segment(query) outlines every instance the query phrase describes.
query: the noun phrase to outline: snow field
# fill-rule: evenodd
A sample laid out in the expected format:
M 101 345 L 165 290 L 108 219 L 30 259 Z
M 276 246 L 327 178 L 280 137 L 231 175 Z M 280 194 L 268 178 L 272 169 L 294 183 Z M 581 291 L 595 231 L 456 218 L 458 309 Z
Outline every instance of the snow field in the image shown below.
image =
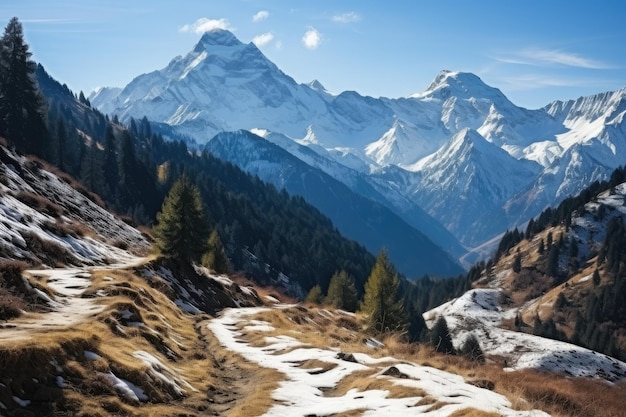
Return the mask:
M 243 325 L 243 331 L 266 331 L 266 324 L 248 320 L 248 317 L 268 309 L 264 308 L 226 309 L 220 317 L 212 320 L 208 326 L 224 347 L 239 354 L 249 361 L 264 367 L 276 370 L 285 376 L 272 396 L 276 403 L 263 416 L 311 415 L 328 415 L 356 410 L 365 410 L 363 415 L 371 416 L 384 414 L 389 417 L 413 415 L 428 416 L 447 416 L 466 408 L 474 408 L 507 416 L 548 416 L 541 411 L 512 411 L 510 402 L 504 397 L 491 391 L 479 388 L 464 382 L 462 377 L 429 367 L 399 361 L 391 357 L 376 359 L 364 353 L 354 353 L 357 363 L 339 359 L 335 350 L 306 347 L 292 336 L 265 337 L 266 346 L 257 347 L 252 346 L 241 339 L 242 333 L 237 329 Z M 367 389 L 363 391 L 351 389 L 342 395 L 326 396 L 325 392 L 334 388 L 345 378 L 360 372 L 373 371 L 374 375 L 370 378 L 384 380 L 416 390 L 415 395 L 404 398 L 391 398 L 389 391 L 381 389 Z M 299 365 L 309 360 L 314 360 L 329 364 L 331 369 L 304 369 Z M 403 377 L 393 377 L 382 374 L 392 365 L 399 370 Z M 435 402 L 442 406 L 433 407 Z

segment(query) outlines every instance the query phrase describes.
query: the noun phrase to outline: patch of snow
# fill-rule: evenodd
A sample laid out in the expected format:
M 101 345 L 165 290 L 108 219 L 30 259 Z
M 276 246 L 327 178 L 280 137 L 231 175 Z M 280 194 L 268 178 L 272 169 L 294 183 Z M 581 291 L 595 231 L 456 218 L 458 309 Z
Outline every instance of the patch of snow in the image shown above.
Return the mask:
M 32 402 L 29 400 L 24 400 L 16 396 L 12 396 L 12 398 L 19 406 L 23 407 L 27 407 Z
M 148 399 L 143 390 L 131 382 L 124 379 L 118 378 L 112 371 L 107 373 L 100 373 L 100 375 L 104 376 L 107 380 L 115 389 L 119 391 L 121 395 L 130 400 L 138 401 L 147 401 Z
M 272 303 L 279 304 L 280 302 L 281 301 L 272 296 L 268 295 L 267 294 L 264 298 L 268 301 Z
M 97 360 L 101 358 L 101 356 L 91 351 L 84 350 L 84 357 L 88 360 L 93 361 Z
M 56 376 L 56 383 L 59 388 L 66 388 L 67 386 L 67 385 L 64 380 L 62 376 Z
M 369 347 L 372 348 L 377 349 L 385 347 L 385 345 L 381 342 L 373 338 L 368 338 L 364 340 L 364 344 Z
M 509 401 L 499 394 L 465 383 L 462 377 L 429 367 L 398 361 L 393 358 L 372 358 L 364 354 L 354 354 L 357 363 L 339 359 L 334 349 L 307 348 L 294 339 L 286 336 L 265 339 L 268 346 L 254 347 L 240 340 L 241 334 L 234 326 L 241 322 L 246 323 L 248 316 L 267 310 L 263 308 L 226 309 L 219 318 L 212 320 L 208 326 L 218 339 L 221 344 L 252 362 L 268 368 L 274 369 L 283 374 L 285 379 L 271 396 L 276 402 L 264 416 L 269 417 L 300 415 L 330 415 L 365 409 L 363 416 L 375 416 L 383 414 L 390 417 L 411 415 L 436 416 L 448 416 L 460 410 L 471 407 L 508 416 L 523 416 L 548 417 L 546 413 L 537 410 L 527 411 L 513 410 Z M 351 390 L 342 396 L 326 397 L 321 389 L 335 387 L 343 378 L 356 372 L 375 369 L 379 372 L 376 378 L 387 379 L 396 384 L 414 387 L 418 393 L 422 390 L 444 405 L 433 411 L 431 405 L 417 405 L 423 397 L 389 398 L 387 391 L 373 389 L 361 391 Z M 321 373 L 317 370 L 304 369 L 299 366 L 302 362 L 313 359 L 332 364 L 333 368 Z M 409 378 L 405 379 L 382 375 L 391 362 Z
M 572 376 L 601 378 L 609 381 L 626 380 L 626 364 L 606 355 L 568 343 L 519 332 L 499 328 L 501 320 L 514 318 L 518 309 L 502 309 L 499 302 L 502 296 L 501 290 L 491 289 L 475 289 L 467 292 L 462 296 L 425 313 L 424 318 L 430 327 L 440 315 L 445 318 L 455 346 L 459 347 L 470 333 L 476 336 L 485 354 L 505 358 L 508 368 L 512 370 L 530 368 L 562 373 Z
M 174 302 L 180 309 L 188 313 L 193 314 L 198 314 L 202 313 L 202 311 L 188 302 L 185 301 L 180 299 L 176 299 Z
M 180 377 L 175 375 L 175 374 L 170 368 L 166 366 L 158 359 L 149 353 L 144 351 L 134 351 L 133 356 L 143 361 L 149 368 L 148 373 L 154 378 L 161 381 L 163 383 L 168 386 L 180 397 L 184 396 L 187 392 L 180 386 L 182 385 L 191 390 L 195 390 L 187 381 Z

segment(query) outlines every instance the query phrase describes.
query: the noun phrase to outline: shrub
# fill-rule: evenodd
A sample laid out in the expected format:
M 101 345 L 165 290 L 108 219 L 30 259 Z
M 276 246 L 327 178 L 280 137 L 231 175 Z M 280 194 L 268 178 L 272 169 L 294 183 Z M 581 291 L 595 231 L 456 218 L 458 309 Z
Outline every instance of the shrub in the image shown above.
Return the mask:
M 471 333 L 465 340 L 460 349 L 460 353 L 471 360 L 476 361 L 482 363 L 485 361 L 484 354 L 480 346 L 480 344 L 476 336 Z

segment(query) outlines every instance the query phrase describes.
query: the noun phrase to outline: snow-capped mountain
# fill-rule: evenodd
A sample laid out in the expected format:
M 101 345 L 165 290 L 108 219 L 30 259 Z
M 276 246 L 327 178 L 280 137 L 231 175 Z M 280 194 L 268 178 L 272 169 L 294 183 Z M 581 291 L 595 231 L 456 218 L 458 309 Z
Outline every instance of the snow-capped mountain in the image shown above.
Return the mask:
M 539 172 L 541 167 L 535 162 L 516 159 L 502 149 L 489 142 L 473 129 L 466 128 L 455 135 L 436 152 L 422 159 L 413 168 L 419 175 L 419 182 L 415 185 L 414 200 L 429 213 L 433 213 L 440 222 L 450 230 L 461 230 L 467 224 L 467 234 L 496 234 L 508 226 L 502 206 L 521 189 L 529 185 Z M 463 210 L 448 211 L 447 207 L 454 207 L 460 204 Z M 472 241 L 472 236 L 461 235 L 461 240 Z M 480 199 L 472 198 L 480 194 Z
M 231 32 L 219 30 L 204 34 L 192 52 L 174 59 L 163 69 L 139 76 L 121 90 L 101 89 L 90 96 L 91 103 L 103 112 L 118 115 L 122 121 L 145 116 L 153 122 L 166 125 L 203 146 L 218 132 L 235 130 L 266 131 L 278 134 L 312 150 L 323 158 L 350 169 L 351 175 L 340 169 L 316 166 L 365 197 L 372 198 L 371 189 L 355 187 L 355 172 L 360 173 L 383 200 L 377 200 L 401 215 L 410 225 L 416 223 L 410 217 L 419 207 L 438 220 L 467 247 L 477 246 L 513 226 L 521 225 L 548 205 L 553 205 L 626 162 L 626 148 L 624 118 L 626 89 L 565 102 L 557 101 L 541 109 L 531 110 L 516 106 L 498 89 L 488 86 L 475 74 L 442 70 L 424 92 L 397 99 L 364 97 L 353 91 L 331 94 L 317 81 L 299 85 L 264 56 L 255 45 L 241 43 Z M 315 159 L 293 151 L 289 141 L 281 141 L 278 145 L 310 164 Z
M 421 232 L 403 220 L 390 209 L 375 200 L 382 199 L 371 185 L 355 174 L 356 187 L 362 189 L 360 194 L 321 170 L 303 161 L 308 156 L 324 164 L 320 156 L 305 146 L 299 145 L 287 138 L 282 139 L 291 142 L 290 148 L 299 147 L 302 160 L 277 145 L 245 130 L 236 132 L 223 132 L 211 139 L 205 146 L 211 153 L 280 188 L 284 188 L 292 194 L 302 196 L 309 202 L 327 215 L 345 236 L 362 243 L 369 251 L 375 253 L 386 247 L 390 257 L 399 270 L 412 277 L 418 277 L 428 273 L 440 276 L 449 276 L 462 273 L 462 269 L 452 257 Z M 452 248 L 459 243 L 442 228 L 441 233 L 434 233 L 442 243 L 447 243 Z M 420 218 L 429 231 L 438 224 L 424 212 L 415 214 L 415 218 Z M 278 135 L 267 134 L 279 143 Z M 351 175 L 348 168 L 343 167 L 344 174 Z M 339 165 L 335 162 L 325 160 L 328 165 Z

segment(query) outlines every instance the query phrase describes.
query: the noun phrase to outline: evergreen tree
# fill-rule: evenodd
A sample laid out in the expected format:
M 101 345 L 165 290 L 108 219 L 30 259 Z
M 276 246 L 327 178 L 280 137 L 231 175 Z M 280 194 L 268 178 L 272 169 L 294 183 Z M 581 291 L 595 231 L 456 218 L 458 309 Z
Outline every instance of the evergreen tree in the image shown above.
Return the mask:
M 521 254 L 518 252 L 515 257 L 514 260 L 512 268 L 514 272 L 519 273 L 521 270 Z
M 399 281 L 397 273 L 394 267 L 391 263 L 385 250 L 382 250 L 378 256 L 365 285 L 365 292 L 360 311 L 367 316 L 367 330 L 379 333 L 383 333 L 393 331 L 402 331 L 406 329 L 407 325 L 407 318 L 400 300 L 398 300 L 398 293 Z
M 66 153 L 68 138 L 68 134 L 66 125 L 63 117 L 59 117 L 57 121 L 56 128 L 55 136 L 56 140 L 56 149 L 52 154 L 53 160 L 62 171 L 66 169 Z
M 557 276 L 559 270 L 558 266 L 559 256 L 559 245 L 552 245 L 551 249 L 550 249 L 548 257 L 547 270 L 547 274 L 551 276 Z
M 81 182 L 87 186 L 89 190 L 101 195 L 104 187 L 103 178 L 102 163 L 97 145 L 95 143 L 91 143 L 87 150 L 86 154 L 83 158 L 80 172 L 81 178 Z
M 322 300 L 322 291 L 320 285 L 316 285 L 311 288 L 305 299 L 306 302 L 308 302 L 316 304 L 321 304 Z
M 447 323 L 444 317 L 440 316 L 435 323 L 431 331 L 431 344 L 439 353 L 454 354 L 455 352 Z
M 358 296 L 354 281 L 354 279 L 345 271 L 343 270 L 334 274 L 330 281 L 327 293 L 324 302 L 336 308 L 354 312 L 358 306 Z
M 114 197 L 118 184 L 119 177 L 118 170 L 119 172 L 117 161 L 117 151 L 116 138 L 111 124 L 107 124 L 105 129 L 104 148 L 104 160 L 103 164 L 104 180 L 110 197 Z
M 42 101 L 39 95 L 34 76 L 36 65 L 30 58 L 32 54 L 24 41 L 22 25 L 15 16 L 9 22 L 0 41 L 0 134 L 6 137 L 19 151 L 44 156 L 46 150 L 45 146 L 47 142 L 47 130 L 43 115 Z
M 474 361 L 482 363 L 485 361 L 484 354 L 480 346 L 480 344 L 477 338 L 474 334 L 470 334 L 465 340 L 462 345 L 460 349 L 460 353 L 464 356 Z
M 538 249 L 538 254 L 543 254 L 545 250 L 544 242 L 543 237 L 540 241 Z
M 200 256 L 206 251 L 207 229 L 203 215 L 201 198 L 198 190 L 184 175 L 174 184 L 165 199 L 161 210 L 157 215 L 158 224 L 155 229 L 157 246 L 161 251 L 163 255 L 191 262 L 199 260 Z
M 597 267 L 594 271 L 592 278 L 592 279 L 594 286 L 598 286 L 600 284 L 601 280 L 601 278 L 598 270 Z
M 208 239 L 207 245 L 208 249 L 202 258 L 202 265 L 213 270 L 217 273 L 224 273 L 228 272 L 229 266 L 229 261 L 225 254 L 224 249 L 218 234 L 217 230 L 213 229 Z

